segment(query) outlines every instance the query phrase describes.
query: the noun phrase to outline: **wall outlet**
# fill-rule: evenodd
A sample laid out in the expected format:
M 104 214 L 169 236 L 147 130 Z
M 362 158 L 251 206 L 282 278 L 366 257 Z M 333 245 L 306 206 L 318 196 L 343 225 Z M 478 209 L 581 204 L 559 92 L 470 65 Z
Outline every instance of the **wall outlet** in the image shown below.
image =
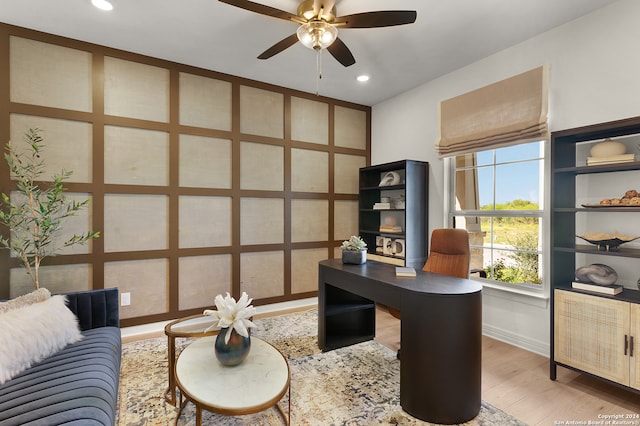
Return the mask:
M 129 292 L 125 292 L 127 293 L 121 293 L 121 306 L 129 306 L 131 303 L 131 293 Z

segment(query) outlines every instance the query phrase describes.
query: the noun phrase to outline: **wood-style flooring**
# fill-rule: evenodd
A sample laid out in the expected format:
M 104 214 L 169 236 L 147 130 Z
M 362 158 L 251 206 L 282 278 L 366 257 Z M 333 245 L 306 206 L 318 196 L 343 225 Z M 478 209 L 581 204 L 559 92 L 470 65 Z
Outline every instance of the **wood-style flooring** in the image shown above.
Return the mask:
M 607 425 L 640 425 L 640 395 L 600 381 L 564 368 L 558 367 L 557 381 L 549 380 L 549 359 L 545 357 L 494 339 L 483 336 L 482 359 L 482 399 L 530 425 L 598 424 Z M 376 325 L 376 340 L 395 351 L 400 347 L 400 322 L 380 306 L 377 310 Z M 604 417 L 618 415 L 617 419 Z

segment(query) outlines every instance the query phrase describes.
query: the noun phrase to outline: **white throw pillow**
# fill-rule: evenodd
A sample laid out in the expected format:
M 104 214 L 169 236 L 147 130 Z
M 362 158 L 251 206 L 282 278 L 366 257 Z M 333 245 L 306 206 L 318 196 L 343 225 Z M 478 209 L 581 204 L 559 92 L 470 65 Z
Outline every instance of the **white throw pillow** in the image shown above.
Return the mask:
M 79 329 L 77 318 L 66 306 L 66 296 L 56 295 L 44 301 L 32 304 L 0 314 L 0 385 L 34 364 L 54 354 L 69 344 L 81 340 L 82 335 Z
M 40 288 L 32 292 L 1 303 L 0 304 L 0 314 L 8 311 L 13 309 L 20 308 L 27 305 L 35 303 L 41 302 L 50 298 L 51 296 L 50 292 L 45 288 Z

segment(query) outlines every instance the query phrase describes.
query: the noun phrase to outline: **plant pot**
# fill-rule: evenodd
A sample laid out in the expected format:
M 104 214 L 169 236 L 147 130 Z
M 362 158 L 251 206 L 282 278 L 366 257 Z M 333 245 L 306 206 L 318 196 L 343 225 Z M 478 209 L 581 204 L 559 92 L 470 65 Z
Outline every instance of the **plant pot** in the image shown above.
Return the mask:
M 215 341 L 215 353 L 216 357 L 220 363 L 226 366 L 234 366 L 242 363 L 249 353 L 251 342 L 250 337 L 244 337 L 239 334 L 233 328 L 228 343 L 225 343 L 225 338 L 228 328 L 222 328 Z
M 366 262 L 366 257 L 367 251 L 365 250 L 360 251 L 342 250 L 342 262 L 345 264 L 362 264 Z

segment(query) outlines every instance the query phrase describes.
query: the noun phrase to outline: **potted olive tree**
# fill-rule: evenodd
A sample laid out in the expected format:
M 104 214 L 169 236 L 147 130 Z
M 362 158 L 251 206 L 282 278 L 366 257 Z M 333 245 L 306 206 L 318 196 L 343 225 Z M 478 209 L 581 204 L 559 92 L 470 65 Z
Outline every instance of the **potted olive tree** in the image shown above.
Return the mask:
M 0 205 L 0 223 L 6 226 L 11 233 L 8 237 L 0 235 L 0 248 L 9 249 L 18 258 L 33 282 L 35 289 L 39 289 L 39 270 L 41 263 L 46 257 L 55 255 L 61 248 L 84 243 L 99 236 L 99 232 L 90 231 L 79 235 L 75 234 L 65 241 L 57 242 L 55 238 L 61 230 L 64 222 L 69 216 L 74 216 L 88 204 L 89 200 L 78 202 L 66 198 L 63 182 L 71 176 L 73 172 L 63 170 L 53 176 L 51 182 L 45 183 L 40 180 L 44 171 L 44 161 L 41 157 L 43 142 L 39 129 L 29 129 L 23 138 L 28 147 L 23 151 L 17 150 L 11 142 L 7 143 L 4 157 L 8 165 L 12 177 L 17 184 L 14 193 L 2 193 Z

